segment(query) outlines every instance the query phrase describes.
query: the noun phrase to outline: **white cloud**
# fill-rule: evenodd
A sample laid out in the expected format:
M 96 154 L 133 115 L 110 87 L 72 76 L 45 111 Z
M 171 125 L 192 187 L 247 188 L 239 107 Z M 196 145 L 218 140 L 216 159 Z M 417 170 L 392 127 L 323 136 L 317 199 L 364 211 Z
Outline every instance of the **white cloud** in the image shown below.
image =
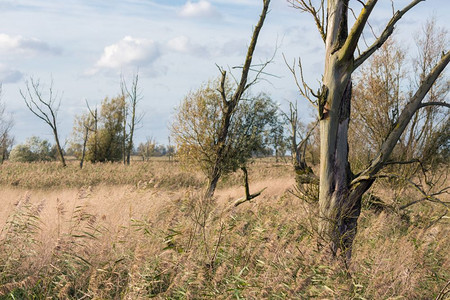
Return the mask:
M 207 49 L 203 46 L 196 44 L 192 43 L 190 39 L 187 37 L 183 35 L 184 36 L 179 36 L 172 39 L 167 42 L 167 45 L 170 50 L 177 52 L 190 54 L 197 55 L 205 56 L 209 55 Z
M 23 78 L 23 73 L 20 72 L 20 71 L 12 69 L 4 65 L 0 64 L 0 83 L 15 83 L 19 81 Z
M 49 45 L 49 44 L 37 39 L 33 38 L 25 38 L 21 36 L 12 36 L 2 33 L 0 36 L 0 53 L 9 54 L 16 54 L 14 53 L 33 55 L 42 53 L 57 54 L 61 54 L 61 49 Z
M 129 67 L 144 67 L 149 65 L 155 61 L 160 55 L 159 47 L 156 42 L 150 39 L 144 39 L 134 38 L 130 36 L 127 36 L 117 43 L 105 47 L 102 55 L 95 65 L 94 69 L 87 72 L 90 74 L 95 74 L 101 69 L 119 69 Z
M 179 15 L 183 17 L 208 17 L 219 16 L 219 14 L 215 8 L 211 5 L 211 3 L 205 0 L 201 0 L 197 2 L 195 2 L 187 1 L 185 5 L 180 9 Z

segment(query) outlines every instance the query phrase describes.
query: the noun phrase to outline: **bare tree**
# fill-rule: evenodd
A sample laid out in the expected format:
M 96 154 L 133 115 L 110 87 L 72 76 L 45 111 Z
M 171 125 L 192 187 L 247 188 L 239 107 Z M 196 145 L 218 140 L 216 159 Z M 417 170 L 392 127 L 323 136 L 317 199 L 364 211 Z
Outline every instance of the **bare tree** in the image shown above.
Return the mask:
M 26 87 L 25 91 L 20 90 L 20 93 L 28 108 L 33 114 L 51 127 L 55 139 L 58 155 L 63 166 L 67 166 L 59 139 L 57 125 L 57 114 L 59 110 L 61 102 L 61 97 L 53 93 L 53 79 L 49 87 L 48 95 L 48 99 L 44 99 L 43 90 L 40 85 L 40 80 L 36 80 L 31 77 L 29 81 L 25 81 Z
M 86 150 L 90 132 L 94 131 L 94 134 L 96 134 L 97 122 L 98 124 L 97 115 L 97 110 L 95 110 L 95 112 L 92 111 L 86 99 L 86 104 L 88 108 L 88 113 L 83 115 L 82 116 L 78 118 L 78 124 L 79 129 L 82 133 L 82 151 L 80 161 L 80 169 L 82 169 L 86 155 Z M 96 147 L 96 144 L 93 146 Z
M 302 184 L 311 183 L 318 184 L 318 179 L 306 162 L 306 151 L 309 140 L 315 128 L 317 127 L 318 123 L 317 121 L 313 122 L 312 125 L 307 132 L 303 135 L 300 131 L 301 124 L 298 117 L 298 111 L 297 104 L 290 102 L 289 105 L 289 113 L 283 113 L 284 118 L 290 127 L 290 147 L 292 162 L 296 176 L 296 182 L 298 186 Z
M 396 121 L 384 140 L 375 158 L 363 171 L 356 175 L 351 172 L 348 156 L 348 129 L 350 117 L 352 88 L 352 73 L 368 59 L 378 49 L 382 46 L 393 32 L 396 24 L 407 12 L 424 0 L 414 0 L 402 9 L 394 13 L 379 37 L 360 54 L 358 46 L 367 25 L 367 21 L 378 1 L 374 0 L 357 1 L 363 6 L 352 27 L 348 29 L 349 0 L 320 0 L 318 6 L 314 6 L 310 0 L 288 0 L 297 8 L 312 15 L 321 36 L 325 44 L 325 69 L 321 88 L 316 94 L 305 84 L 300 86 L 305 94 L 313 95 L 308 99 L 317 106 L 320 123 L 320 165 L 319 210 L 320 219 L 319 232 L 327 249 L 335 256 L 340 248 L 347 260 L 351 258 L 351 247 L 356 233 L 357 223 L 361 208 L 361 197 L 372 185 L 376 179 L 380 170 L 386 165 L 394 148 L 413 117 L 420 108 L 434 104 L 422 102 L 433 84 L 450 61 L 450 53 L 443 51 L 441 59 L 428 70 L 414 93 L 406 100 L 406 104 L 400 112 Z
M 133 140 L 134 134 L 136 127 L 142 120 L 144 114 L 136 115 L 137 111 L 137 106 L 138 102 L 142 99 L 142 95 L 138 86 L 139 78 L 139 73 L 137 72 L 134 76 L 130 88 L 128 88 L 124 78 L 122 76 L 121 83 L 121 87 L 122 93 L 125 97 L 125 99 L 129 101 L 129 105 L 131 110 L 130 120 L 128 126 L 129 130 L 127 135 L 126 130 L 126 123 L 124 123 L 124 164 L 130 164 L 130 160 L 131 154 L 133 147 Z M 127 110 L 125 114 L 124 122 L 127 122 L 128 114 Z M 124 106 L 124 109 L 127 109 L 127 106 Z

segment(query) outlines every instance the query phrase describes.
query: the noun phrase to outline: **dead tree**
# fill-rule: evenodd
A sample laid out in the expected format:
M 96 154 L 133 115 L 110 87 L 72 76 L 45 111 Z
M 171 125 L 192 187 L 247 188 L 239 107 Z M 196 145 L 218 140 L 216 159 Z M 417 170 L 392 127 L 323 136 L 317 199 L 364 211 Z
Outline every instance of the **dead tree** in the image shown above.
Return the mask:
M 64 168 L 66 164 L 62 148 L 59 140 L 57 124 L 57 114 L 59 110 L 61 102 L 61 98 L 56 94 L 53 93 L 53 79 L 49 87 L 48 99 L 44 99 L 43 91 L 40 85 L 40 80 L 36 80 L 30 77 L 30 81 L 26 81 L 26 90 L 24 91 L 20 90 L 20 94 L 24 100 L 27 107 L 33 114 L 51 127 L 55 140 L 58 155 Z
M 450 61 L 450 54 L 447 50 L 442 54 L 442 58 L 422 80 L 417 90 L 412 94 L 383 143 L 375 159 L 361 173 L 354 175 L 351 171 L 348 155 L 348 129 L 350 117 L 352 86 L 352 73 L 360 66 L 378 49 L 383 45 L 392 33 L 397 22 L 411 9 L 424 0 L 414 0 L 401 10 L 395 12 L 378 38 L 361 53 L 356 51 L 369 17 L 378 1 L 374 0 L 358 1 L 363 6 L 352 27 L 348 29 L 349 0 L 321 0 L 318 6 L 314 6 L 310 0 L 289 0 L 296 7 L 312 15 L 325 46 L 325 68 L 321 87 L 315 94 L 302 79 L 301 90 L 318 109 L 320 128 L 320 165 L 319 214 L 320 218 L 319 233 L 323 240 L 324 249 L 330 249 L 334 257 L 340 249 L 348 261 L 351 256 L 351 247 L 356 233 L 357 223 L 361 208 L 361 196 L 373 185 L 379 171 L 386 165 L 393 150 L 414 115 L 419 109 L 433 103 L 421 103 L 435 81 Z
M 283 115 L 287 123 L 289 124 L 291 133 L 290 140 L 290 147 L 292 162 L 296 176 L 296 180 L 297 186 L 304 184 L 318 184 L 318 177 L 313 173 L 312 169 L 308 165 L 306 161 L 306 151 L 309 140 L 315 128 L 317 127 L 318 123 L 316 120 L 313 125 L 305 135 L 301 136 L 298 126 L 299 128 L 298 110 L 297 105 L 290 102 L 289 105 L 289 114 L 283 112 Z M 298 135 L 300 135 L 300 141 L 298 141 Z

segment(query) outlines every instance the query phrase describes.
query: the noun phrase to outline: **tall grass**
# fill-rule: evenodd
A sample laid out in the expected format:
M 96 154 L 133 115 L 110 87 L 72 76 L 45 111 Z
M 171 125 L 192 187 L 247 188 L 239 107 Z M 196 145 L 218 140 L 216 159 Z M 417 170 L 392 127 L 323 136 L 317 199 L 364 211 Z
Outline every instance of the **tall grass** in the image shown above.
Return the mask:
M 107 185 L 145 185 L 151 187 L 170 188 L 187 187 L 191 186 L 195 187 L 203 185 L 203 180 L 199 174 L 181 170 L 176 162 L 160 161 L 153 161 L 149 162 L 134 162 L 129 166 L 125 166 L 120 163 L 86 163 L 81 170 L 76 162 L 71 162 L 64 168 L 57 162 L 21 163 L 11 163 L 7 162 L 0 167 L 0 185 L 31 189 L 37 188 L 42 189 L 78 188 L 82 187 L 94 186 L 102 184 Z
M 355 243 L 354 256 L 349 271 L 341 261 L 331 261 L 317 249 L 317 203 L 304 201 L 289 191 L 293 181 L 291 172 L 282 167 L 271 168 L 265 164 L 256 164 L 250 171 L 251 187 L 270 186 L 260 197 L 238 207 L 232 205 L 238 195 L 243 195 L 239 174 L 230 176 L 218 192 L 215 200 L 204 200 L 199 185 L 184 184 L 194 175 L 179 170 L 159 168 L 159 187 L 137 181 L 127 181 L 133 185 L 118 187 L 76 187 L 71 192 L 31 190 L 28 194 L 18 187 L 11 188 L 1 196 L 16 197 L 0 236 L 0 299 L 146 299 L 152 297 L 163 299 L 387 299 L 432 299 L 444 296 L 444 288 L 450 277 L 450 239 L 448 219 L 443 217 L 437 221 L 425 217 L 441 211 L 440 204 L 425 202 L 410 207 L 408 213 L 386 209 L 372 209 L 369 204 L 364 206 Z M 162 180 L 165 176 L 181 176 L 172 184 Z M 104 174 L 119 166 L 104 165 L 105 170 L 94 171 Z

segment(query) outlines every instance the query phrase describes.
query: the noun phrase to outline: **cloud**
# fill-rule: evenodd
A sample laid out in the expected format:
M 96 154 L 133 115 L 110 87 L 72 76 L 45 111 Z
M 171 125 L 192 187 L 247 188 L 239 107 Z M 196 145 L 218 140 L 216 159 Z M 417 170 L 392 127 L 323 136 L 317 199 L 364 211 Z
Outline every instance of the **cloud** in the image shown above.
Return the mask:
M 23 78 L 23 73 L 17 70 L 14 70 L 4 65 L 0 64 L 0 83 L 15 83 L 19 81 Z
M 180 16 L 189 18 L 208 17 L 215 17 L 220 16 L 220 15 L 216 9 L 211 5 L 211 3 L 205 0 L 201 0 L 197 2 L 195 2 L 187 1 L 186 3 L 181 9 L 179 13 Z
M 192 43 L 190 39 L 188 37 L 184 36 L 178 36 L 168 41 L 167 44 L 168 48 L 173 51 L 181 53 L 191 54 L 195 55 L 208 56 L 209 54 L 207 50 L 204 46 L 197 44 Z
M 149 65 L 156 61 L 161 56 L 158 44 L 154 41 L 150 39 L 144 39 L 134 38 L 130 36 L 127 36 L 115 44 L 105 47 L 103 53 L 100 58 L 96 63 L 94 69 L 88 71 L 89 76 L 96 73 L 101 69 L 115 70 L 130 67 L 144 67 Z
M 16 54 L 14 53 L 33 55 L 45 53 L 56 55 L 60 54 L 62 52 L 60 48 L 51 46 L 49 44 L 37 39 L 33 38 L 25 38 L 21 36 L 12 36 L 2 33 L 0 36 L 0 53 L 7 54 Z

